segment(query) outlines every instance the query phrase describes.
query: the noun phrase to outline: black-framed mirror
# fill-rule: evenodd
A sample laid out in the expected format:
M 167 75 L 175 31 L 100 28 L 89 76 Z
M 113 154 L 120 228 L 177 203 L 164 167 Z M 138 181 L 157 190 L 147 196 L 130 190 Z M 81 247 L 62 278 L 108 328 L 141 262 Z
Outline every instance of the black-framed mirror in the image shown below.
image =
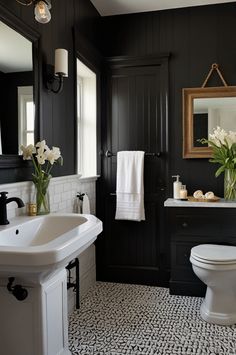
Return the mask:
M 3 5 L 0 5 L 0 28 L 1 30 L 0 41 L 1 53 L 5 53 L 0 58 L 0 97 L 3 102 L 0 106 L 0 138 L 0 169 L 7 168 L 19 168 L 27 165 L 19 154 L 19 147 L 21 144 L 25 145 L 36 142 L 39 138 L 39 129 L 40 125 L 39 118 L 40 67 L 39 54 L 39 33 L 26 24 L 20 19 L 7 10 Z

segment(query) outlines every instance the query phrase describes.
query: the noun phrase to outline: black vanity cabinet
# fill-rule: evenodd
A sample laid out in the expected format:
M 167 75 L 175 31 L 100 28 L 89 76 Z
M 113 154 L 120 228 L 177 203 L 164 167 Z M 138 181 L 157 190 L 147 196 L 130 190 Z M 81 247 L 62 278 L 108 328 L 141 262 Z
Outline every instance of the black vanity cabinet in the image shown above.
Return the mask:
M 236 208 L 204 207 L 169 207 L 167 211 L 171 238 L 171 267 L 170 290 L 170 294 L 197 296 L 204 296 L 206 287 L 195 275 L 192 269 L 192 265 L 189 259 L 190 258 L 191 248 L 200 244 L 217 244 L 232 245 L 236 246 Z

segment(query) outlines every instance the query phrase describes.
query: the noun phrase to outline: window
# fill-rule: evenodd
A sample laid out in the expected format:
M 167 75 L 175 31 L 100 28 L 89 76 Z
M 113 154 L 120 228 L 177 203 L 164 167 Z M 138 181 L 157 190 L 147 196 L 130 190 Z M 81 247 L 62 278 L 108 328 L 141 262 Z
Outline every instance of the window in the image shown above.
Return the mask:
M 34 123 L 35 116 L 34 109 L 33 92 L 33 88 L 32 86 L 29 86 L 25 87 L 18 87 L 18 114 L 19 138 L 18 136 L 19 142 L 19 146 L 23 145 L 28 146 L 26 145 L 33 144 L 34 146 L 34 131 L 35 121 Z
M 96 96 L 97 94 L 96 74 L 92 71 L 80 61 L 77 58 L 77 135 L 78 139 L 77 144 L 77 173 L 81 173 L 83 177 L 94 176 L 97 174 L 97 133 L 96 129 L 97 123 L 97 101 Z

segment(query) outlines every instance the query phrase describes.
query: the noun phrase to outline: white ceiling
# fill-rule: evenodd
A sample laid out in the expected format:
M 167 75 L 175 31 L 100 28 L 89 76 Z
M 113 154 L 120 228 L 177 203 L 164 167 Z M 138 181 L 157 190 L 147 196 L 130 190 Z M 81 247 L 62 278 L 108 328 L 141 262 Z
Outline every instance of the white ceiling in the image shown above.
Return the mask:
M 16 72 L 31 71 L 33 66 L 32 65 L 32 43 L 24 37 L 0 21 L 0 71 L 5 73 Z
M 214 4 L 234 2 L 236 1 L 232 0 L 174 0 L 91 0 L 91 1 L 101 15 L 104 16 L 133 13 L 154 11 L 168 9 L 197 6 Z

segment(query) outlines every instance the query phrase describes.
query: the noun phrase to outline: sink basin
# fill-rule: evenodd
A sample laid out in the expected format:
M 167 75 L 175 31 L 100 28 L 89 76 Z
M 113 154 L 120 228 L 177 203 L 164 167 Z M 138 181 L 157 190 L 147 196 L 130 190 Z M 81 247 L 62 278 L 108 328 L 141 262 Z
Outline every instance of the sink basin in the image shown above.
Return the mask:
M 32 217 L 19 217 L 12 219 L 10 225 L 0 227 L 0 272 L 13 270 L 18 273 L 22 271 L 27 271 L 27 267 L 30 272 L 45 272 L 48 268 L 51 271 L 64 266 L 71 260 L 78 255 L 96 240 L 97 235 L 102 231 L 102 222 L 92 215 L 66 214 L 51 214 L 51 215 Z
M 65 267 L 67 263 L 82 252 L 96 240 L 97 236 L 102 230 L 102 222 L 94 216 L 90 215 L 68 214 L 51 214 L 46 216 L 28 217 L 18 217 L 10 221 L 10 225 L 0 227 L 0 339 L 1 349 L 5 355 L 71 355 L 68 343 L 67 300 L 67 275 Z M 14 290 L 16 286 L 24 288 L 27 292 L 26 298 L 22 300 L 15 297 Z M 9 278 L 13 278 L 12 288 L 7 287 Z

